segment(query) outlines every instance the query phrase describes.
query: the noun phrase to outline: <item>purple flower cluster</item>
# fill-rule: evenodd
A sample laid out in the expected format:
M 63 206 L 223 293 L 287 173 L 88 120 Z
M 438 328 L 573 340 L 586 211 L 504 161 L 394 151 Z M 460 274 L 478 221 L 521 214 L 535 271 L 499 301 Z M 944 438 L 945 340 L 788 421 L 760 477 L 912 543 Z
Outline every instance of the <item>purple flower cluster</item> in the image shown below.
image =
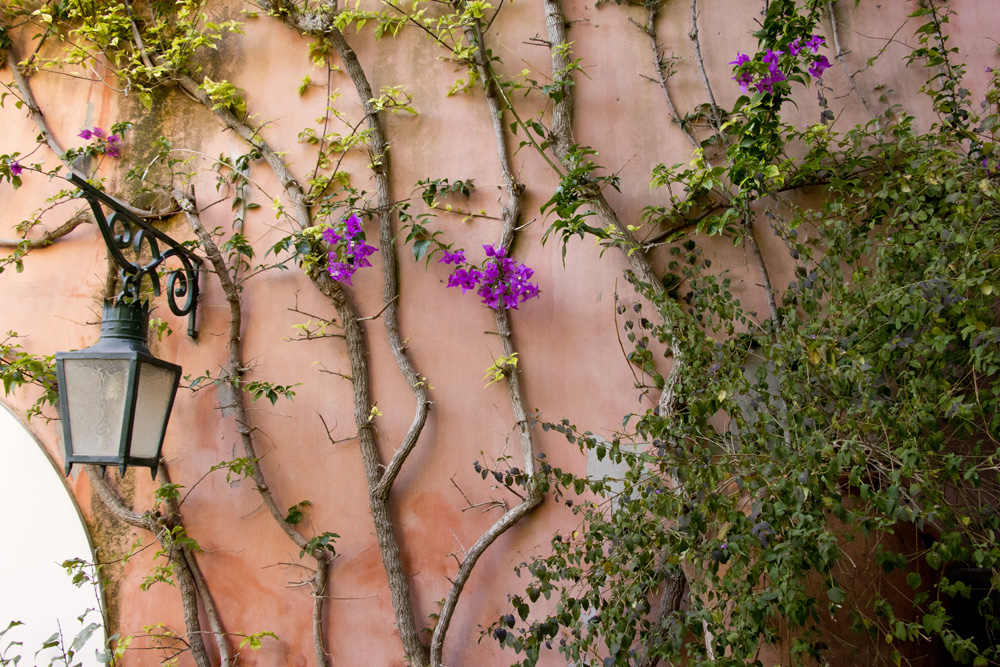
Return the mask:
M 530 281 L 534 270 L 506 256 L 506 250 L 503 246 L 482 245 L 488 257 L 481 268 L 466 264 L 465 251 L 446 252 L 439 263 L 454 264 L 456 267 L 449 278 L 448 287 L 460 287 L 464 293 L 478 287 L 477 292 L 483 303 L 494 310 L 509 309 L 517 309 L 519 304 L 540 294 L 538 286 Z
M 824 38 L 818 35 L 813 35 L 803 44 L 801 41 L 801 37 L 795 39 L 789 46 L 789 52 L 794 56 L 798 56 L 799 52 L 805 49 L 811 50 L 813 54 L 817 53 L 820 46 L 825 42 Z
M 19 176 L 23 172 L 23 168 L 17 160 L 11 160 L 8 165 L 10 172 L 12 176 Z
M 358 268 L 371 267 L 369 256 L 377 252 L 377 248 L 367 244 L 362 229 L 362 222 L 356 214 L 352 214 L 336 226 L 324 230 L 322 235 L 324 240 L 335 248 L 328 253 L 328 271 L 333 279 L 352 286 L 351 278 Z
M 751 58 L 746 54 L 738 53 L 736 60 L 730 62 L 739 72 L 733 78 L 744 93 L 748 92 L 749 86 L 753 85 L 757 92 L 772 94 L 774 84 L 786 80 L 787 76 L 780 66 L 781 55 L 786 51 L 767 49 L 760 62 L 767 66 L 767 74 L 758 78 L 753 70 L 743 66 L 751 62 Z M 788 45 L 788 53 L 793 57 L 797 58 L 801 52 L 808 50 L 817 55 L 820 46 L 825 42 L 824 38 L 818 35 L 813 35 L 803 42 L 801 37 L 796 39 Z M 829 68 L 831 64 L 825 55 L 811 59 L 808 70 L 811 77 L 820 78 L 825 70 Z
M 88 141 L 93 140 L 93 147 L 98 151 L 110 157 L 115 158 L 120 157 L 120 147 L 121 137 L 117 134 L 107 135 L 103 129 L 95 126 L 92 131 L 85 129 L 78 134 L 78 136 Z

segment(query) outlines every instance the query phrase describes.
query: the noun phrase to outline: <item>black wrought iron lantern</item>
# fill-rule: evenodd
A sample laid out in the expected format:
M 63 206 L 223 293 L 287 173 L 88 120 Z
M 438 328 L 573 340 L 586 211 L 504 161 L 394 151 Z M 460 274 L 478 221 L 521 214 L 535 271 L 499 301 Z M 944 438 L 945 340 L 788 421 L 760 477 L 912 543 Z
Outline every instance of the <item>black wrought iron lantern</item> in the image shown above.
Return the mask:
M 65 467 L 67 476 L 74 463 L 118 466 L 123 476 L 128 465 L 149 467 L 155 478 L 166 427 L 180 379 L 181 367 L 151 356 L 146 341 L 149 306 L 139 303 L 109 302 L 103 307 L 101 336 L 96 344 L 83 350 L 56 353 L 56 362 L 65 453 Z
M 115 466 L 124 474 L 128 466 L 147 466 L 155 479 L 166 428 L 180 379 L 181 366 L 153 357 L 147 345 L 149 305 L 141 299 L 140 287 L 144 278 L 150 279 L 154 295 L 160 295 L 158 268 L 166 259 L 177 258 L 182 266 L 168 275 L 168 301 L 171 311 L 178 315 L 189 315 L 189 335 L 195 338 L 194 317 L 198 293 L 197 258 L 186 249 L 129 211 L 128 207 L 93 187 L 75 174 L 68 179 L 78 186 L 90 204 L 111 256 L 120 269 L 122 289 L 116 298 L 104 304 L 100 339 L 96 344 L 83 350 L 56 353 L 56 365 L 65 455 L 65 471 L 68 476 L 74 463 L 98 465 L 102 467 Z M 135 256 L 137 261 L 126 259 L 123 250 Z M 170 247 L 161 253 L 158 241 Z M 105 219 L 103 207 L 113 212 Z

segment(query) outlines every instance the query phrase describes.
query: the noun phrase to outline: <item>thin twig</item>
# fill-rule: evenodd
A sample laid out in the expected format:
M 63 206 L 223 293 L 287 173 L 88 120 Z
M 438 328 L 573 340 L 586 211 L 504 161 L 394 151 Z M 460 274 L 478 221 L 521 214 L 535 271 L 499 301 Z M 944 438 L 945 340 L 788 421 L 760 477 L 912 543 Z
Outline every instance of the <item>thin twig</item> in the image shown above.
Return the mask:
M 827 6 L 831 24 L 831 30 L 836 53 L 836 58 L 840 63 L 845 74 L 852 88 L 857 95 L 866 110 L 875 123 L 876 133 L 877 137 L 881 140 L 882 134 L 882 129 L 876 113 L 867 98 L 863 93 L 857 83 L 853 75 L 847 66 L 845 54 L 842 49 L 840 41 L 838 23 L 835 8 L 836 0 L 827 2 Z
M 385 304 L 382 309 L 375 314 L 370 316 L 359 318 L 359 321 L 368 321 L 378 319 L 395 301 L 399 299 L 399 295 L 397 293 L 390 302 Z
M 657 4 L 649 4 L 647 8 L 647 21 L 644 30 L 649 38 L 653 56 L 654 65 L 657 72 L 657 77 L 671 115 L 671 121 L 680 127 L 691 144 L 696 150 L 700 144 L 690 131 L 680 116 L 670 93 L 667 82 L 669 76 L 667 72 L 669 65 L 663 59 L 656 28 L 656 23 L 661 5 Z
M 721 114 L 717 105 L 708 75 L 701 52 L 699 34 L 697 23 L 697 0 L 691 0 L 691 29 L 689 36 L 693 43 L 697 62 L 704 87 L 709 99 L 710 106 L 712 111 L 712 124 L 715 132 L 724 143 L 724 139 L 720 133 L 722 125 Z
M 765 291 L 770 317 L 776 330 L 781 325 L 780 316 L 776 304 L 775 295 L 769 275 L 769 272 L 758 243 L 751 216 L 748 212 L 744 217 L 743 227 L 745 240 L 761 277 L 762 286 Z

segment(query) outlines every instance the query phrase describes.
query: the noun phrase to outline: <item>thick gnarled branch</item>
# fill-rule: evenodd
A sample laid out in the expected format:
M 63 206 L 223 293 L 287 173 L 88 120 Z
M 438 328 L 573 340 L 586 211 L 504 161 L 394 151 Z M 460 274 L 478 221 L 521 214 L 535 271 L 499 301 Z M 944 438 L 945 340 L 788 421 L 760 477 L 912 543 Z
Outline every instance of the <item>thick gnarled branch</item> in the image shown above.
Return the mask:
M 517 368 L 510 370 L 506 378 L 509 396 L 521 447 L 523 469 L 529 477 L 528 495 L 517 505 L 508 511 L 485 532 L 465 554 L 442 605 L 431 639 L 431 667 L 442 667 L 444 641 L 462 592 L 479 559 L 494 542 L 542 503 L 544 496 L 534 478 L 535 456 L 529 421 L 525 408 Z M 486 48 L 480 21 L 474 20 L 465 30 L 466 38 L 475 46 L 474 55 L 476 68 L 484 87 L 485 98 L 492 123 L 499 164 L 507 198 L 500 215 L 503 221 L 499 245 L 512 253 L 524 186 L 514 177 L 503 119 L 504 111 L 497 88 L 496 78 L 485 56 Z M 505 356 L 511 358 L 516 354 L 511 333 L 509 311 L 500 309 L 495 311 L 495 319 Z
M 430 404 L 426 381 L 422 379 L 407 354 L 399 328 L 398 317 L 399 290 L 397 260 L 392 222 L 393 201 L 390 194 L 388 146 L 377 111 L 372 103 L 373 93 L 365 73 L 355 53 L 339 31 L 333 30 L 328 35 L 357 91 L 365 113 L 377 193 L 380 245 L 382 250 L 383 274 L 384 329 L 394 358 L 414 397 L 416 404 L 414 417 L 404 439 L 386 466 L 381 478 L 373 493 L 381 498 L 387 498 L 392 485 L 406 459 L 416 444 L 425 424 Z
M 313 578 L 313 593 L 317 601 L 314 616 L 319 615 L 319 621 L 314 620 L 314 625 L 320 632 L 315 641 L 317 664 L 322 667 L 330 664 L 323 634 L 322 610 L 329 560 L 327 553 L 321 549 L 309 550 L 308 540 L 286 521 L 266 481 L 259 461 L 245 404 L 245 393 L 239 389 L 244 369 L 242 346 L 242 305 L 239 288 L 235 283 L 223 256 L 211 235 L 202 223 L 194 202 L 190 197 L 179 191 L 173 191 L 173 196 L 183 211 L 218 279 L 229 307 L 230 316 L 229 323 L 228 358 L 223 367 L 223 375 L 235 390 L 230 393 L 231 403 L 225 407 L 233 411 L 244 453 L 251 465 L 253 480 L 265 506 L 277 524 L 293 543 L 301 549 L 310 551 L 310 555 L 316 560 L 317 568 Z
M 181 525 L 178 521 L 179 517 L 158 515 L 151 512 L 139 514 L 128 508 L 95 467 L 88 465 L 87 470 L 91 485 L 105 506 L 116 519 L 131 526 L 145 530 L 154 534 L 173 564 L 173 571 L 181 597 L 186 629 L 186 638 L 194 659 L 198 667 L 212 667 L 210 659 L 205 647 L 198 612 L 199 595 L 197 586 L 189 565 L 190 553 L 186 546 L 174 544 L 171 539 L 172 528 Z
M 569 72 L 569 58 L 567 51 L 566 19 L 559 0 L 544 0 L 546 23 L 554 80 L 557 72 Z M 553 112 L 553 147 L 560 160 L 565 164 L 569 149 L 574 143 L 572 131 L 572 103 L 571 88 L 565 80 L 555 82 L 562 85 L 564 93 L 562 99 L 556 103 Z M 685 364 L 675 335 L 671 346 L 673 361 L 658 402 L 659 414 L 668 420 L 678 409 L 680 383 Z M 623 253 L 636 277 L 658 295 L 664 295 L 663 283 L 656 274 L 645 252 L 637 245 L 632 251 Z M 612 226 L 622 238 L 629 239 L 634 244 L 631 234 L 602 194 L 598 193 L 591 205 L 594 212 L 605 226 Z M 660 615 L 668 616 L 679 609 L 680 597 L 669 596 L 665 601 L 661 596 Z M 666 329 L 673 329 L 677 325 L 664 315 Z M 681 581 L 670 581 L 668 591 L 683 585 Z
M 0 239 L 0 248 L 31 250 L 48 246 L 70 233 L 81 225 L 93 222 L 93 215 L 88 211 L 79 211 L 68 220 L 57 228 L 45 231 L 41 236 L 31 239 Z
M 427 650 L 420 641 L 398 541 L 389 510 L 389 494 L 393 483 L 407 457 L 416 445 L 425 424 L 430 403 L 427 394 L 427 383 L 421 379 L 408 356 L 399 331 L 398 316 L 398 281 L 392 224 L 392 208 L 388 172 L 389 163 L 388 146 L 374 105 L 371 87 L 355 53 L 332 21 L 335 5 L 322 5 L 317 11 L 301 12 L 289 2 L 266 2 L 265 7 L 301 33 L 323 39 L 332 44 L 352 81 L 364 108 L 377 192 L 380 244 L 382 248 L 384 323 L 387 338 L 395 360 L 415 399 L 415 414 L 407 434 L 388 463 L 384 467 L 379 458 L 375 429 L 371 422 L 369 372 L 364 334 L 355 307 L 342 287 L 323 272 L 315 272 L 310 276 L 317 288 L 331 299 L 340 317 L 348 348 L 354 392 L 355 418 L 369 492 L 369 502 L 401 641 L 408 659 L 418 667 L 427 664 Z

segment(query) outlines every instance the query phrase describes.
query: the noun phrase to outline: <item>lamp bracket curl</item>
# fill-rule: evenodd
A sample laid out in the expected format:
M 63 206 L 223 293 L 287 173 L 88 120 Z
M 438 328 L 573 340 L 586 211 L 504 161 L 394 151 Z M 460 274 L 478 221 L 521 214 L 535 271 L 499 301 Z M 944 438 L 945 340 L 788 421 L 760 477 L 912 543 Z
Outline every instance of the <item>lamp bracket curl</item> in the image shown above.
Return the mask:
M 175 316 L 188 316 L 188 336 L 197 339 L 196 310 L 199 291 L 199 268 L 201 260 L 186 248 L 130 211 L 124 204 L 93 186 L 74 172 L 67 177 L 80 191 L 89 204 L 112 259 L 119 268 L 122 287 L 116 299 L 140 302 L 141 285 L 144 278 L 149 278 L 155 296 L 161 295 L 159 268 L 167 259 L 176 259 L 182 265 L 167 274 L 167 297 L 169 308 Z M 122 251 L 130 248 L 138 261 L 130 261 Z M 139 263 L 144 249 L 149 252 L 149 262 Z M 104 207 L 110 209 L 110 214 L 105 216 Z M 161 252 L 161 245 L 167 248 Z

